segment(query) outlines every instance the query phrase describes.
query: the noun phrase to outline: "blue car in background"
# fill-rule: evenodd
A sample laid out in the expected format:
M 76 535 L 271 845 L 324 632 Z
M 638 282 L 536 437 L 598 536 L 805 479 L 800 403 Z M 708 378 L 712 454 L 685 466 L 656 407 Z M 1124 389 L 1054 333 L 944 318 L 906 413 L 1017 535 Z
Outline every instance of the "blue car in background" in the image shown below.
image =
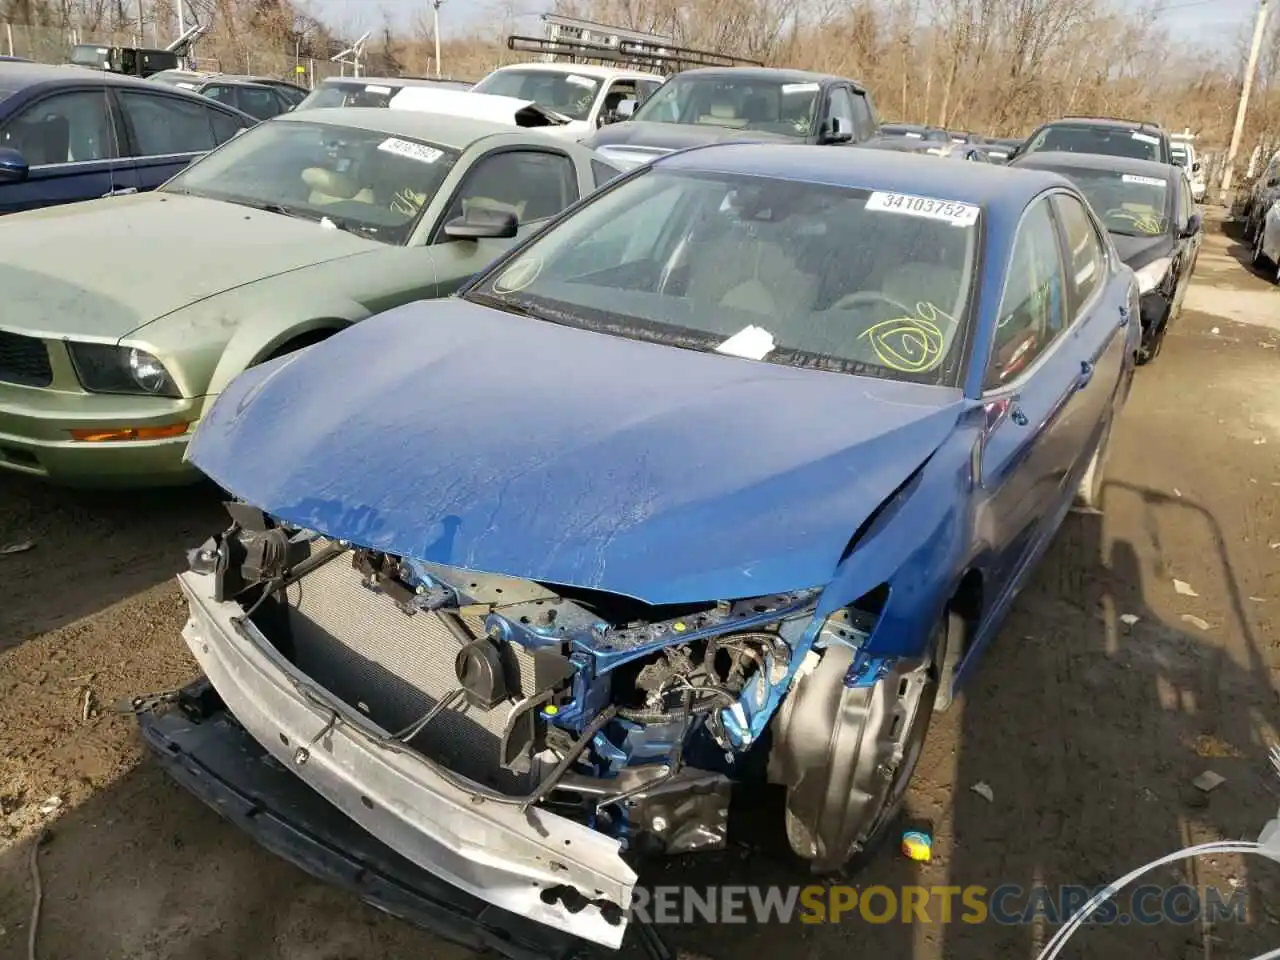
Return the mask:
M 0 63 L 0 214 L 154 189 L 199 156 L 258 121 L 235 109 L 197 95 L 132 78 L 71 66 L 52 66 L 29 63 Z
M 724 843 L 732 784 L 777 784 L 786 790 L 785 834 L 794 852 L 826 871 L 860 858 L 890 833 L 935 710 L 946 709 L 1074 501 L 1099 505 L 1109 435 L 1129 391 L 1138 347 L 1138 285 L 1079 191 L 1062 175 L 873 150 L 825 151 L 797 145 L 733 144 L 683 150 L 621 176 L 496 262 L 454 298 L 403 306 L 236 378 L 213 405 L 191 443 L 189 459 L 235 496 L 231 527 L 194 550 L 180 582 L 191 610 L 184 636 L 208 679 L 182 697 L 184 713 L 141 715 L 146 736 L 175 776 L 271 846 L 333 878 L 371 862 L 342 829 L 307 824 L 305 844 L 279 842 L 298 805 L 285 795 L 309 788 L 417 867 L 464 890 L 449 910 L 502 931 L 518 917 L 598 943 L 619 946 L 637 877 L 623 850 L 682 854 Z M 270 753 L 283 764 L 222 762 Z M 237 816 L 249 796 L 256 816 Z

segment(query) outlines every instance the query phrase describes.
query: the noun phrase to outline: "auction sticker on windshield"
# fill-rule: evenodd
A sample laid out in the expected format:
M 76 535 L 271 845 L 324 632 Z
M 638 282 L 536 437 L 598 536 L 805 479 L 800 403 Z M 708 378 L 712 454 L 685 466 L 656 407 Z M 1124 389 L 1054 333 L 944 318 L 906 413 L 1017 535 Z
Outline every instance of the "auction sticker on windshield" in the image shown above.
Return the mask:
M 385 140 L 379 144 L 378 149 L 385 152 L 426 163 L 433 163 L 443 155 L 442 151 L 423 144 L 392 137 Z
M 942 220 L 956 226 L 970 226 L 976 223 L 979 213 L 979 207 L 971 204 L 903 194 L 876 191 L 870 195 L 865 208 L 870 211 L 877 211 Z
M 1151 135 L 1138 132 L 1132 132 L 1131 135 L 1132 139 L 1151 144 L 1159 144 L 1159 138 Z
M 1126 174 L 1122 176 L 1122 182 L 1129 184 L 1137 184 L 1158 187 L 1163 187 L 1167 185 L 1163 179 L 1137 175 Z

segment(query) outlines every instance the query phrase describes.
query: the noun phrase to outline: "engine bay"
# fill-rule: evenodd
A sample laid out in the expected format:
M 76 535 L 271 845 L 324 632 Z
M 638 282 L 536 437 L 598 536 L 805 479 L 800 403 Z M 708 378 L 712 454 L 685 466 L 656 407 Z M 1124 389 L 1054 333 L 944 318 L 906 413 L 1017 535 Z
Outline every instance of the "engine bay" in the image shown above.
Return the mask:
M 372 734 L 391 749 L 409 750 L 479 798 L 527 807 L 537 805 L 616 838 L 628 850 L 668 854 L 715 848 L 725 843 L 731 784 L 764 776 L 763 740 L 769 719 L 810 652 L 808 630 L 819 589 L 763 597 L 658 607 L 632 597 L 415 561 L 278 523 L 255 507 L 231 502 L 231 527 L 189 554 L 193 572 L 214 574 L 218 601 L 236 601 L 259 634 L 317 686 L 312 696 L 328 697 L 367 722 Z M 823 641 L 864 635 L 855 610 L 823 627 Z

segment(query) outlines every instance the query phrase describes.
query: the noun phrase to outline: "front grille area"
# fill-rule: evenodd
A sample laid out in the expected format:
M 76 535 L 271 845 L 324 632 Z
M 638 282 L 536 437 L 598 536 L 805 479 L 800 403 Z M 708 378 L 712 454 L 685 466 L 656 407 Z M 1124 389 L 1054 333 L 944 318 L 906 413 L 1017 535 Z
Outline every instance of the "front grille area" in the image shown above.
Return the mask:
M 0 381 L 35 387 L 48 387 L 52 381 L 52 372 L 48 350 L 45 342 L 41 339 L 0 331 Z
M 459 686 L 454 668 L 459 642 L 435 614 L 423 611 L 407 617 L 388 596 L 363 587 L 359 573 L 342 557 L 321 566 L 288 588 L 288 616 L 295 666 L 326 689 L 394 734 L 413 725 L 441 698 Z M 487 712 L 461 701 L 441 713 L 410 743 L 415 749 L 468 778 L 507 793 L 524 794 L 533 788 L 530 775 L 515 775 L 499 766 L 499 747 L 512 704 L 502 702 Z M 527 689 L 532 677 L 533 657 L 517 645 L 512 651 Z M 474 636 L 483 635 L 483 619 L 464 616 L 463 621 Z

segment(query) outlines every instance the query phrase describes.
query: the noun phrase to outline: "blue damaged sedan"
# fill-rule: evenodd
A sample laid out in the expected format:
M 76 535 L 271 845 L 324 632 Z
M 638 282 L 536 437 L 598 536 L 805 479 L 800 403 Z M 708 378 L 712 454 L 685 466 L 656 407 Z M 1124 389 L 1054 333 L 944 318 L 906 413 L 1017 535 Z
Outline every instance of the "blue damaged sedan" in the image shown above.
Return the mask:
M 260 815 L 239 819 L 265 843 L 328 878 L 382 869 L 356 824 L 413 869 L 418 900 L 390 907 L 427 923 L 471 924 L 500 951 L 531 930 L 618 947 L 631 914 L 636 855 L 713 849 L 725 841 L 732 784 L 776 784 L 787 796 L 779 834 L 820 870 L 863 858 L 890 832 L 934 713 L 946 709 L 1074 501 L 1098 508 L 1110 429 L 1129 392 L 1138 345 L 1138 285 L 1076 187 L 1059 175 L 874 151 L 738 144 L 675 153 L 619 178 L 492 265 L 454 298 L 396 308 L 310 348 L 245 372 L 221 395 L 194 437 L 189 458 L 233 495 L 230 527 L 194 549 L 180 582 L 191 611 L 184 635 L 206 678 L 180 694 L 185 711 L 142 710 L 142 730 L 175 775 L 231 817 L 249 795 Z M 296 824 L 295 792 L 329 800 L 334 821 Z M 268 753 L 283 764 L 242 763 Z M 388 905 L 367 882 L 360 893 Z

